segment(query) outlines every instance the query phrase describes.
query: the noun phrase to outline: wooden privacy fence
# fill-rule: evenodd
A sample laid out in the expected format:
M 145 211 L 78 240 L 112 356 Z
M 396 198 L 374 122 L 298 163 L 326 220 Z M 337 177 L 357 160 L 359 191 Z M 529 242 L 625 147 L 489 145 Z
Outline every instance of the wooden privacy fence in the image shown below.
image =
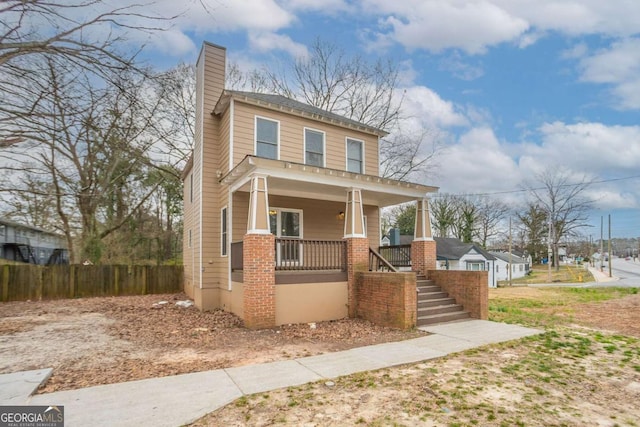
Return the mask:
M 45 300 L 71 298 L 107 296 L 154 294 L 180 292 L 183 288 L 183 266 L 132 266 L 110 265 L 91 266 L 75 265 L 57 265 L 44 267 L 36 265 L 0 265 L 1 301 Z

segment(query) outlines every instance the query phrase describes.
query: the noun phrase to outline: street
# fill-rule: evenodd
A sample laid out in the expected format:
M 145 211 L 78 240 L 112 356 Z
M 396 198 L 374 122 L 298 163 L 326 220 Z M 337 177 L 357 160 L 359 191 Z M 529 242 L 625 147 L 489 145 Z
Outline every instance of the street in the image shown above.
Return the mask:
M 623 258 L 613 257 L 612 260 L 612 275 L 620 279 L 616 281 L 598 283 L 598 286 L 613 286 L 636 287 L 640 287 L 640 262 L 631 260 L 627 261 Z M 607 262 L 605 261 L 603 270 L 607 275 L 609 271 L 609 267 Z

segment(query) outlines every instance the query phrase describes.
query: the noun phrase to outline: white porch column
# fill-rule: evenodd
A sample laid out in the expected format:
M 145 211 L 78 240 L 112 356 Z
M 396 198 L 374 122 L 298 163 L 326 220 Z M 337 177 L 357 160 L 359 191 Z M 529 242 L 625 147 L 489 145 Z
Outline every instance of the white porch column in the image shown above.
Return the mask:
M 414 240 L 419 241 L 426 241 L 433 240 L 430 219 L 429 207 L 427 197 L 421 200 L 417 200 L 415 224 L 414 233 Z
M 364 224 L 363 206 L 361 193 L 361 189 L 352 188 L 347 191 L 346 212 L 345 221 L 344 238 L 361 237 L 366 237 L 366 232 Z
M 267 176 L 255 174 L 251 176 L 251 184 L 248 219 L 247 230 L 247 234 L 270 234 L 269 209 L 267 185 Z

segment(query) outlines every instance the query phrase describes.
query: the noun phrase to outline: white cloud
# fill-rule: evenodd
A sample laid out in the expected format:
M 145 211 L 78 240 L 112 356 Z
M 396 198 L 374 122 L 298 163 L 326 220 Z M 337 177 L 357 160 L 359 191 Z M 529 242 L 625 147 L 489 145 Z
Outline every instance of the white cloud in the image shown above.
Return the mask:
M 615 37 L 628 37 L 640 32 L 640 8 L 635 1 L 621 0 L 464 0 L 449 1 L 429 0 L 408 0 L 391 2 L 386 0 L 364 0 L 362 10 L 375 16 L 381 16 L 378 32 L 370 38 L 380 45 L 392 40 L 410 49 L 422 49 L 437 52 L 447 49 L 460 49 L 472 54 L 484 53 L 487 48 L 506 42 L 513 42 L 524 48 L 534 43 L 546 33 L 553 31 L 573 36 L 597 34 Z
M 440 62 L 440 69 L 448 71 L 453 75 L 462 80 L 469 81 L 474 80 L 484 75 L 484 72 L 482 66 L 477 64 L 471 64 L 468 59 L 463 59 L 459 52 L 456 51 Z
M 182 32 L 172 29 L 155 34 L 150 38 L 148 42 L 150 46 L 163 53 L 179 57 L 197 50 L 197 48 L 192 40 Z
M 637 208 L 640 204 L 639 195 L 626 192 L 621 192 L 620 188 L 610 185 L 596 185 L 585 190 L 585 196 L 594 202 L 594 208 L 610 212 L 613 209 L 620 209 Z
M 295 57 L 305 57 L 308 53 L 306 46 L 302 44 L 294 42 L 289 36 L 285 35 L 268 32 L 249 32 L 249 43 L 252 49 L 261 52 L 268 52 L 278 50 L 284 51 Z
M 552 30 L 575 36 L 589 34 L 604 34 L 612 36 L 628 36 L 638 32 L 640 20 L 640 9 L 635 1 L 619 0 L 525 0 L 518 1 L 508 0 L 492 0 L 493 3 L 514 15 L 526 20 L 532 26 L 544 31 Z
M 564 50 L 561 54 L 561 58 L 566 59 L 580 59 L 586 56 L 588 52 L 588 47 L 586 43 L 581 42 L 568 49 Z
M 596 173 L 601 176 L 609 174 L 623 175 L 627 174 L 637 174 L 640 160 L 640 126 L 609 126 L 599 123 L 589 123 L 567 124 L 560 122 L 544 124 L 540 129 L 542 145 L 525 147 L 525 155 L 530 155 L 551 164 L 565 165 L 573 170 Z
M 192 3 L 192 4 L 177 20 L 178 24 L 183 30 L 212 32 L 245 30 L 262 31 L 276 31 L 288 26 L 296 19 L 294 15 L 287 11 L 272 0 L 235 1 L 204 0 Z M 180 2 L 176 2 L 172 0 L 165 0 L 160 2 L 168 8 L 179 12 L 183 7 Z
M 453 193 L 479 193 L 487 191 L 493 192 L 502 190 L 506 191 L 514 189 L 521 181 L 521 176 L 516 162 L 507 154 L 491 129 L 486 127 L 472 129 L 460 137 L 458 142 L 448 147 L 440 158 L 440 173 L 443 178 L 435 184 L 440 186 L 442 192 Z
M 421 126 L 429 128 L 434 127 L 441 128 L 445 128 L 457 126 L 467 126 L 469 123 L 467 119 L 456 107 L 452 102 L 443 100 L 436 92 L 424 86 L 413 86 L 404 89 L 403 112 L 404 116 L 419 122 Z
M 581 80 L 585 82 L 611 84 L 615 105 L 623 109 L 640 109 L 640 38 L 630 38 L 613 43 L 609 48 L 601 50 L 589 56 L 585 57 L 580 61 L 581 75 Z
M 517 38 L 529 28 L 526 21 L 509 13 L 493 4 L 485 1 L 464 1 L 450 2 L 415 0 L 392 2 L 385 0 L 365 0 L 363 7 L 367 10 L 373 10 L 375 14 L 387 14 L 386 18 L 382 20 L 383 27 L 381 32 L 409 49 L 425 49 L 436 52 L 455 47 L 472 54 L 484 53 L 487 47 Z
M 334 15 L 346 12 L 355 12 L 355 7 L 351 5 L 345 0 L 325 0 L 321 1 L 315 0 L 284 0 L 283 3 L 284 7 L 288 10 L 294 10 L 303 12 L 307 12 L 311 11 L 324 13 L 328 15 Z

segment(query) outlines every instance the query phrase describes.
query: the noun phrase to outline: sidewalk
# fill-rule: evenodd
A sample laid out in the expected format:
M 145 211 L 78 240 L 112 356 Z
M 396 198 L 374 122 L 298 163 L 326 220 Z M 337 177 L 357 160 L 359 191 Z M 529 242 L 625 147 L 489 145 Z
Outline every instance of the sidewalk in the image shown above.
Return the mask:
M 453 353 L 487 344 L 503 342 L 541 333 L 542 331 L 519 326 L 479 320 L 471 320 L 419 328 L 433 335 L 399 342 L 388 343 L 290 360 L 114 384 L 31 396 L 38 386 L 51 373 L 48 369 L 0 375 L 0 405 L 64 405 L 65 426 L 178 426 L 190 423 L 242 396 L 372 370 L 437 358 Z
M 589 267 L 589 270 L 592 274 L 596 282 L 608 282 L 615 281 L 619 280 L 619 278 L 614 276 L 613 277 L 609 277 L 607 268 L 604 269 L 604 271 L 600 271 L 600 269 L 595 267 Z

